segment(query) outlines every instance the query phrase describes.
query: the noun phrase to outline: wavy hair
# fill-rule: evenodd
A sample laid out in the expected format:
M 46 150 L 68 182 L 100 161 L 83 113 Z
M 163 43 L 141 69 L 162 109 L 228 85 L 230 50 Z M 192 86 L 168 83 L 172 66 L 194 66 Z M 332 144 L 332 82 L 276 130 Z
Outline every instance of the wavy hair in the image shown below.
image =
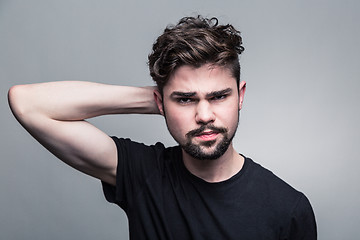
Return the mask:
M 153 45 L 152 51 L 148 58 L 148 63 L 151 76 L 156 83 L 160 92 L 163 93 L 163 88 L 171 76 L 177 68 L 184 65 L 188 65 L 197 68 L 207 64 L 212 64 L 218 66 L 224 67 L 229 69 L 239 85 L 240 77 L 240 71 L 239 56 L 244 50 L 242 43 L 242 39 L 239 32 L 231 24 L 223 25 L 218 25 L 218 18 L 205 18 L 200 15 L 196 17 L 185 17 L 180 20 L 177 25 L 171 25 L 167 26 L 162 35 L 159 36 Z

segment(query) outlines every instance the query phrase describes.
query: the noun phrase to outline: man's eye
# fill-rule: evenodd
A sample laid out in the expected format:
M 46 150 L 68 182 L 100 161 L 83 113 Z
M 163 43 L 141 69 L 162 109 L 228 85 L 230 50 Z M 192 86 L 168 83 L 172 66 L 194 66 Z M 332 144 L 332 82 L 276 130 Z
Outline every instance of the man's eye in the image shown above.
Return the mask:
M 221 100 L 226 98 L 228 96 L 226 95 L 221 95 L 217 96 L 212 97 L 211 101 L 212 100 L 216 100 L 214 101 L 218 100 Z
M 192 102 L 192 99 L 190 98 L 178 98 L 177 100 L 178 102 L 183 104 Z

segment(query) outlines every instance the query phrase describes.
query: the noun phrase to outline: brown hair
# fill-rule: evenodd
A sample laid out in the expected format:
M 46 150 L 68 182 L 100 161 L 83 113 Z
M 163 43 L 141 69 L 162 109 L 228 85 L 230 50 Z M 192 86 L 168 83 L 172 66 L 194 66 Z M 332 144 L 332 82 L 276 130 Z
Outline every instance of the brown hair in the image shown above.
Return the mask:
M 218 19 L 214 17 L 209 19 L 200 16 L 194 17 L 185 17 L 180 20 L 177 25 L 171 25 L 166 28 L 161 36 L 158 37 L 153 46 L 151 54 L 148 57 L 150 74 L 157 85 L 162 94 L 163 88 L 171 76 L 178 67 L 185 65 L 189 65 L 197 68 L 205 64 L 213 64 L 217 66 L 225 67 L 229 69 L 239 85 L 240 77 L 240 67 L 238 55 L 245 51 L 242 45 L 242 39 L 239 32 L 231 24 L 223 25 L 218 25 Z

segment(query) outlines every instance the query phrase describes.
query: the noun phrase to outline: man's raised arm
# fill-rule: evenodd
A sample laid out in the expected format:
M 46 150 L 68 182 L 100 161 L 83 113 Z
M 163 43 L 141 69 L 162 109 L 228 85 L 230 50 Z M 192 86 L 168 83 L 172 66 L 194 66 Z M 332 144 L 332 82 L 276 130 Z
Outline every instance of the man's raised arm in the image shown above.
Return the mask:
M 9 104 L 16 118 L 26 130 L 46 148 L 61 160 L 80 171 L 109 183 L 115 185 L 117 158 L 117 152 L 115 144 L 109 136 L 89 123 L 85 119 L 101 115 L 112 114 L 140 113 L 147 114 L 157 114 L 158 110 L 155 103 L 153 93 L 154 88 L 148 87 L 143 88 L 108 85 L 96 83 L 75 81 L 65 81 L 13 86 L 8 92 Z

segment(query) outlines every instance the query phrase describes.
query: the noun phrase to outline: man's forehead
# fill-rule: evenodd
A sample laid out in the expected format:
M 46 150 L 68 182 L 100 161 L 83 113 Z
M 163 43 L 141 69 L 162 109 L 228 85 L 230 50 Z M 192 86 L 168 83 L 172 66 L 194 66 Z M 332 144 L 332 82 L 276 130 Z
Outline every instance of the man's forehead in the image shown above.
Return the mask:
M 183 66 L 179 67 L 171 77 L 168 82 L 164 87 L 164 90 L 182 92 L 191 92 L 202 93 L 206 94 L 211 92 L 218 91 L 236 86 L 236 79 L 232 76 L 230 71 L 226 68 L 211 65 L 207 64 L 197 68 L 190 66 Z
M 185 78 L 185 79 L 193 77 L 200 77 L 198 76 L 207 77 L 216 77 L 220 75 L 227 75 L 230 77 L 232 76 L 230 70 L 227 68 L 220 66 L 212 64 L 205 64 L 199 67 L 196 67 L 188 65 L 184 65 L 177 68 L 170 78 L 170 80 L 175 78 Z

